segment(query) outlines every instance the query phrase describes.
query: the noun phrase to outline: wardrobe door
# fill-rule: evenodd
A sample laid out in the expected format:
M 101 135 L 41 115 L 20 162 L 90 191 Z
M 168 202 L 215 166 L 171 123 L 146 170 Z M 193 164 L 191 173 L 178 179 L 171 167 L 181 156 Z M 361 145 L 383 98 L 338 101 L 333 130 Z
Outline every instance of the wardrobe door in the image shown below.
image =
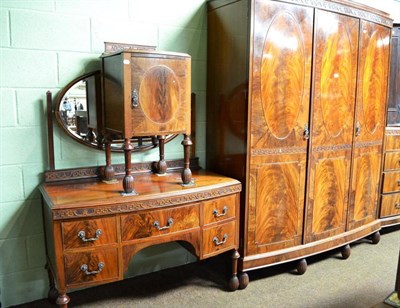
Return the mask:
M 247 214 L 246 250 L 248 254 L 256 254 L 301 244 L 302 238 L 305 184 L 305 175 L 308 143 L 309 107 L 312 42 L 312 29 L 313 9 L 294 5 L 267 1 L 254 1 L 252 39 L 249 49 L 253 51 L 250 66 L 250 82 L 249 141 L 248 145 L 249 161 L 247 191 L 248 195 Z
M 304 239 L 306 243 L 322 239 L 339 234 L 345 231 L 350 179 L 350 172 L 356 85 L 359 20 L 351 17 L 324 11 L 316 10 L 316 16 L 314 33 L 315 39 L 313 82 L 312 117 L 311 148 L 307 199 L 306 206 L 306 225 Z
M 358 227 L 372 221 L 376 218 L 379 193 L 379 179 L 380 175 L 382 146 L 385 126 L 385 117 L 386 111 L 389 51 L 390 29 L 367 21 L 362 21 L 360 32 L 358 81 L 356 111 L 352 177 L 348 225 L 349 230 Z

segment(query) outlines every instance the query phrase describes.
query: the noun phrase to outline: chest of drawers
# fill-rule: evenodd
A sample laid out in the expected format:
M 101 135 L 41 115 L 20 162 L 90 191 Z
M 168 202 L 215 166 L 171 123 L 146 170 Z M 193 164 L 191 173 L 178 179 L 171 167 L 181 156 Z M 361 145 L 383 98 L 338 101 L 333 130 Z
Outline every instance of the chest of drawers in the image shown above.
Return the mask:
M 382 193 L 380 211 L 380 216 L 383 226 L 395 224 L 400 222 L 400 129 L 393 127 L 387 127 L 385 134 L 385 150 L 382 181 Z
M 232 252 L 232 277 L 229 282 L 231 290 L 238 288 L 239 284 L 236 274 L 238 257 L 239 195 L 242 186 L 238 181 L 206 171 L 194 171 L 195 185 L 186 187 L 179 184 L 179 173 L 167 173 L 164 177 L 148 173 L 135 176 L 136 185 L 139 195 L 122 197 L 118 192 L 118 184 L 112 185 L 91 179 L 91 180 L 45 183 L 40 188 L 42 194 L 50 287 L 49 297 L 54 297 L 60 306 L 67 306 L 69 299 L 67 291 L 75 288 L 84 287 L 122 280 L 131 260 L 136 253 L 146 247 L 173 241 L 179 241 L 201 260 L 231 250 Z

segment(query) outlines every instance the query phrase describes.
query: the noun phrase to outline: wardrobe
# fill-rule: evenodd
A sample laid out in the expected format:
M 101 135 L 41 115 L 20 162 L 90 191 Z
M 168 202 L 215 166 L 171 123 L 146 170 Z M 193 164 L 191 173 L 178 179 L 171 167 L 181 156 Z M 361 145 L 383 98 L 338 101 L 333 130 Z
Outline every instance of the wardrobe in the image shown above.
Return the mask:
M 239 268 L 242 272 L 241 288 L 249 283 L 245 271 L 284 262 L 298 260 L 298 273 L 303 274 L 307 267 L 305 257 L 341 246 L 344 259 L 350 255 L 350 242 L 369 236 L 374 244 L 379 241 L 380 222 L 377 218 L 382 158 L 382 148 L 386 117 L 391 21 L 387 14 L 354 2 L 341 0 L 329 1 L 297 0 L 278 1 L 262 0 L 216 0 L 208 2 L 207 107 L 207 169 L 236 178 L 242 182 L 244 191 L 241 196 L 241 256 Z

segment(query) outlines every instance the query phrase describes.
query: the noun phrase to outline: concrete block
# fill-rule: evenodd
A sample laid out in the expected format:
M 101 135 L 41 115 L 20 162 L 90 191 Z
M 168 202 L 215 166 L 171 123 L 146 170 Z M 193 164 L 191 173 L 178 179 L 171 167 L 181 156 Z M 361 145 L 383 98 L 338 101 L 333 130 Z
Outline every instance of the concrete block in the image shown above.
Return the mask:
M 43 173 L 45 169 L 47 169 L 43 163 L 38 163 L 40 164 L 30 164 L 24 165 L 22 166 L 24 186 L 24 194 L 26 199 L 31 199 L 40 198 L 40 192 L 39 194 L 38 186 L 42 183 L 44 178 Z
M 192 60 L 192 78 L 191 82 L 192 92 L 205 91 L 206 91 L 206 61 L 202 61 Z
M 188 53 L 192 58 L 192 60 L 206 60 L 207 43 L 207 39 L 206 30 L 201 30 L 203 31 L 187 28 L 174 27 L 166 26 L 161 26 L 159 29 L 159 50 L 181 52 Z
M 17 107 L 18 121 L 19 125 L 24 126 L 35 126 L 44 125 L 46 121 L 46 90 L 41 90 L 19 89 L 16 91 L 17 103 Z
M 43 12 L 21 11 L 11 11 L 11 37 L 12 47 L 48 50 L 77 51 L 86 52 L 90 52 L 90 20 L 86 17 L 72 15 L 41 13 Z
M 92 20 L 92 51 L 100 53 L 104 51 L 104 42 L 111 42 L 126 43 L 157 46 L 158 44 L 158 29 L 156 24 L 148 23 L 141 23 L 125 21 L 116 18 L 112 19 L 108 18 L 103 20 L 95 19 Z
M 69 14 L 99 17 L 107 18 L 120 16 L 121 19 L 128 19 L 129 13 L 128 9 L 129 5 L 128 0 L 115 0 L 111 1 L 105 0 L 70 0 L 66 1 L 60 0 L 56 0 L 56 12 L 61 13 L 65 13 Z
M 101 53 L 85 53 L 63 52 L 58 53 L 58 66 L 59 74 L 58 78 L 60 87 L 63 87 L 76 78 L 84 74 L 92 72 L 100 69 L 100 59 L 99 57 Z
M 8 146 L 1 146 L 0 151 L 0 155 L 3 165 L 21 164 L 21 162 L 26 163 L 42 163 L 47 156 L 47 151 L 46 140 L 47 136 L 44 126 L 31 126 L 33 127 L 13 128 L 1 128 L 1 135 L 2 137 L 1 144 L 5 144 Z M 6 178 L 4 175 L 0 179 Z
M 10 38 L 9 19 L 9 11 L 5 9 L 0 9 L 0 30 L 1 28 L 0 35 L 0 46 L 3 47 L 9 47 L 10 45 Z
M 14 238 L 12 239 L 0 240 L 0 275 L 3 275 L 28 269 L 27 254 L 25 240 L 25 238 Z
M 57 61 L 56 54 L 51 52 L 8 49 L 0 49 L 1 58 L 0 59 L 0 84 L 4 87 L 17 87 L 21 88 L 26 87 L 44 87 L 42 88 L 55 87 L 57 84 Z
M 206 9 L 205 0 L 174 0 L 170 1 L 160 0 L 149 0 L 145 1 L 141 0 L 130 0 L 130 17 L 133 21 L 140 22 L 145 22 L 151 20 L 163 25 L 170 25 L 188 28 L 201 29 L 206 29 L 206 18 L 207 14 Z
M 35 10 L 42 11 L 54 11 L 54 0 L 42 0 L 38 1 L 26 0 L 3 0 L 1 1 L 0 2 L 0 7 L 19 9 Z
M 46 264 L 46 254 L 45 247 L 44 234 L 39 234 L 37 235 L 31 236 L 26 239 L 27 255 L 28 263 L 28 267 L 32 269 L 35 268 L 39 268 L 37 267 L 43 268 Z
M 16 126 L 17 124 L 17 120 L 16 95 L 14 90 L 12 89 L 0 89 L 0 127 Z
M 15 201 L 24 199 L 23 187 L 23 183 L 22 168 L 18 166 L 6 166 L 2 165 L 4 166 L 0 166 L 0 175 L 1 173 L 0 182 L 0 202 L 4 202 Z M 13 149 L 13 152 L 9 155 L 15 154 Z M 4 147 L 2 145 L 2 152 Z
M 47 272 L 43 267 L 36 269 L 14 273 L 6 275 L 0 276 L 0 285 L 2 292 L 2 304 L 5 307 L 29 302 L 47 297 L 47 293 L 49 289 L 48 283 Z
M 0 203 L 0 239 L 6 239 L 26 236 L 30 236 L 43 233 L 42 213 L 41 206 L 41 199 L 36 199 L 34 200 L 29 200 L 13 202 L 8 202 Z

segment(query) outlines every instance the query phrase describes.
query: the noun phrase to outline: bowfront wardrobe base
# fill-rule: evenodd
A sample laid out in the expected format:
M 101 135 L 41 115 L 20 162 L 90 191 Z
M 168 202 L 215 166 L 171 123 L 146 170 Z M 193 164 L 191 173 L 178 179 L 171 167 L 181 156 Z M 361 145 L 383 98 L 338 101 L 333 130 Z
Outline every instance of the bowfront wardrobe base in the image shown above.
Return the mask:
M 149 246 L 175 241 L 181 244 L 201 260 L 226 252 L 231 250 L 232 266 L 229 288 L 233 290 L 239 288 L 239 280 L 237 276 L 238 261 L 240 256 L 238 252 L 239 216 L 239 199 L 241 184 L 236 180 L 201 170 L 193 172 L 194 185 L 182 186 L 180 180 L 180 170 L 176 170 L 161 177 L 151 173 L 135 174 L 135 189 L 138 194 L 134 196 L 120 196 L 121 178 L 114 184 L 108 184 L 96 179 L 80 179 L 57 181 L 49 181 L 41 186 L 47 253 L 47 267 L 49 274 L 49 299 L 55 300 L 58 305 L 66 308 L 70 299 L 67 294 L 69 290 L 122 280 L 131 260 L 136 253 Z M 69 174 L 79 174 L 68 170 L 55 172 L 52 175 L 64 177 Z

